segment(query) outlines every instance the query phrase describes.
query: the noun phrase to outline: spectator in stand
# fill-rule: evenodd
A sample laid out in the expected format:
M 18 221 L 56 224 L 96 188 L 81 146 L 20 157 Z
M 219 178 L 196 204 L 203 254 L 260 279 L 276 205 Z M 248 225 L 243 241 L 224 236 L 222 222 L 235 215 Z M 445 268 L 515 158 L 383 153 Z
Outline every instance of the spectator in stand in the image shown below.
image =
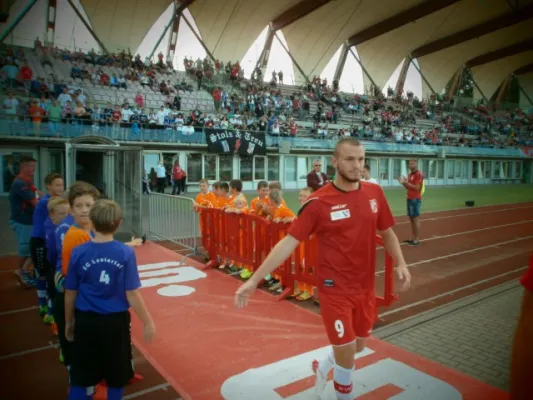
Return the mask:
M 17 119 L 18 108 L 19 106 L 19 101 L 13 96 L 13 92 L 8 92 L 8 97 L 4 100 L 3 105 L 4 113 L 7 114 L 9 119 Z
M 29 66 L 25 63 L 23 63 L 20 69 L 20 79 L 24 86 L 26 92 L 28 93 L 29 91 L 30 86 L 33 74 L 33 72 Z
M 327 175 L 320 170 L 322 165 L 320 160 L 314 160 L 313 163 L 313 169 L 307 176 L 307 186 L 313 189 L 313 191 L 316 191 L 323 187 L 328 181 Z
M 2 67 L 1 72 L 5 75 L 8 85 L 8 87 L 12 87 L 13 88 L 17 85 L 17 81 L 19 73 L 19 68 L 17 67 L 12 59 L 8 58 L 6 64 Z
M 31 117 L 33 124 L 33 131 L 35 136 L 40 136 L 40 132 L 41 124 L 44 114 L 45 116 L 45 112 L 41 107 L 40 108 L 37 100 L 33 100 L 31 106 L 29 109 L 29 114 Z
M 58 96 L 58 100 L 61 106 L 64 107 L 67 105 L 67 102 L 72 102 L 72 98 L 70 94 L 69 95 L 68 90 L 65 86 L 65 88 L 63 88 L 63 92 Z

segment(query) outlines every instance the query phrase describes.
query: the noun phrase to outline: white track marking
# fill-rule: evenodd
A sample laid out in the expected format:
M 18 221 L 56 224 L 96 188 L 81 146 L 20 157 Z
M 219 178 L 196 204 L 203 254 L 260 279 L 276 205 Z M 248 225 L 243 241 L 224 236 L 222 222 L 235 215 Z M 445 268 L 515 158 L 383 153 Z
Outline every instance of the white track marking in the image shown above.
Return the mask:
M 420 240 L 421 243 L 436 240 L 452 237 L 471 234 L 472 233 L 480 232 L 489 230 L 518 225 L 525 224 L 533 222 L 533 220 L 524 220 L 518 222 L 500 225 L 498 225 L 467 231 L 459 232 L 451 234 L 439 236 L 435 236 L 430 238 Z M 408 246 L 408 243 L 401 243 L 400 246 Z M 384 250 L 383 246 L 380 246 L 376 249 L 380 250 Z
M 19 309 L 12 310 L 0 312 L 0 316 L 8 315 L 13 314 L 34 310 L 38 308 L 37 306 L 31 306 L 31 307 Z
M 171 386 L 167 383 L 163 383 L 165 384 L 161 384 L 153 386 L 149 388 L 132 393 L 123 397 L 123 400 L 128 400 L 137 398 L 145 395 L 151 393 L 162 390 L 162 391 L 166 391 Z M 180 397 L 177 400 L 183 399 Z
M 22 351 L 5 355 L 4 356 L 0 356 L 0 361 L 1 361 L 12 358 L 24 356 L 30 354 L 47 350 L 55 348 L 59 348 L 59 344 L 55 344 L 50 342 L 48 345 L 40 347 Z
M 532 239 L 533 235 L 528 236 L 514 239 L 485 246 L 463 251 L 455 253 L 451 253 L 446 255 L 437 257 L 430 259 L 419 261 L 408 265 L 409 269 L 410 268 L 440 260 L 471 253 L 487 249 L 492 248 L 511 243 L 513 243 L 525 240 Z M 376 271 L 376 275 L 381 275 L 386 271 L 384 270 L 380 271 Z
M 483 283 L 489 282 L 495 279 L 509 275 L 518 272 L 525 270 L 529 267 L 525 266 L 520 268 L 497 275 L 463 286 L 457 288 L 440 294 L 417 302 L 411 303 L 401 307 L 379 314 L 380 318 L 384 317 L 388 315 L 414 307 L 418 305 L 426 303 L 437 299 L 443 297 L 450 295 L 468 288 L 475 287 Z
M 420 219 L 420 222 L 432 221 L 436 221 L 445 219 L 449 219 L 459 217 L 464 217 L 480 215 L 487 214 L 491 214 L 500 212 L 520 210 L 531 209 L 533 206 L 526 207 L 519 207 L 499 209 L 486 211 L 468 213 L 451 215 L 436 217 Z M 405 221 L 402 221 L 395 224 L 395 225 L 399 225 L 410 224 L 409 220 Z M 447 212 L 446 210 L 441 212 Z

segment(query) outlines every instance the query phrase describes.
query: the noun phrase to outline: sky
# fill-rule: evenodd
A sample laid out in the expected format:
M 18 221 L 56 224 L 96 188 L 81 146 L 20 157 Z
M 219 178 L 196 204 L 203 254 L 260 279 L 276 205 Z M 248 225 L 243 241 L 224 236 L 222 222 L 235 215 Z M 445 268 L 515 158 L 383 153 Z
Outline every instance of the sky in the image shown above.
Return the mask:
M 66 0 L 57 0 L 56 31 L 54 41 L 58 47 L 67 48 L 81 48 L 85 51 L 92 49 L 100 49 L 96 41 L 76 15 Z M 38 2 L 5 40 L 6 43 L 33 48 L 33 42 L 37 36 L 44 42 L 45 30 L 46 0 L 38 0 Z M 175 67 L 179 70 L 183 70 L 183 59 L 186 56 L 194 59 L 206 57 L 205 51 L 189 27 L 186 23 L 180 23 L 174 62 Z M 294 83 L 295 75 L 291 59 L 277 39 L 274 39 L 265 76 L 266 80 L 270 78 L 273 70 L 283 70 L 285 83 Z M 364 94 L 363 72 L 359 64 L 350 52 L 339 83 L 342 92 Z M 174 6 L 171 4 L 162 14 L 149 31 L 136 51 L 143 58 L 151 54 L 155 45 L 166 27 L 171 21 Z M 261 33 L 240 61 L 246 77 L 250 76 L 260 55 L 267 36 L 267 26 Z M 408 70 L 404 92 L 411 91 L 418 97 L 422 99 L 422 79 L 415 67 L 411 65 Z M 331 82 L 340 56 L 341 46 L 321 73 L 322 78 L 326 77 Z M 397 67 L 383 88 L 384 94 L 390 85 L 394 90 L 403 62 L 403 60 Z M 28 0 L 17 0 L 11 10 L 9 24 L 28 3 Z M 157 55 L 161 50 L 165 55 L 170 35 L 171 29 L 168 30 L 153 54 Z M 201 38 L 200 34 L 189 11 L 185 10 L 184 14 Z M 83 16 L 88 20 L 78 0 L 72 0 Z M 277 33 L 281 41 L 288 47 L 281 30 Z M 357 49 L 352 47 L 353 52 L 357 55 Z M 1 24 L 0 28 L 4 28 L 7 24 Z

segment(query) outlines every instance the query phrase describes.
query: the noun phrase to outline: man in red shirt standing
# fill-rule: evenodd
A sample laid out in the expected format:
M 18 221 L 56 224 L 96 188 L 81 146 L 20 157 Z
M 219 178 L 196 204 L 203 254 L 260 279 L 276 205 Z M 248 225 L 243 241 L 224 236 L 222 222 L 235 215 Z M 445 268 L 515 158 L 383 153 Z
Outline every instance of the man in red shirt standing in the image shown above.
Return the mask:
M 420 224 L 419 217 L 422 200 L 422 195 L 421 193 L 423 185 L 424 177 L 421 171 L 418 170 L 416 160 L 409 160 L 408 168 L 411 171 L 407 178 L 402 176 L 398 178 L 399 183 L 403 185 L 407 190 L 407 213 L 410 219 L 412 234 L 412 239 L 406 241 L 407 245 L 416 246 L 420 244 L 419 240 Z
M 387 251 L 395 260 L 399 279 L 403 280 L 403 291 L 409 287 L 411 277 L 404 260 L 399 242 L 392 228 L 394 220 L 381 187 L 360 180 L 365 163 L 365 150 L 359 142 L 352 138 L 343 138 L 336 145 L 332 161 L 336 171 L 335 181 L 327 184 L 312 194 L 300 209 L 298 217 L 292 224 L 287 235 L 273 249 L 255 274 L 237 290 L 235 300 L 237 307 L 247 306 L 249 297 L 263 278 L 274 270 L 289 257 L 301 242 L 315 234 L 318 246 L 317 278 L 322 318 L 332 349 L 326 358 L 319 362 L 315 360 L 312 366 L 316 379 L 316 392 L 319 397 L 324 390 L 329 371 L 334 367 L 334 383 L 337 399 L 353 400 L 355 396 L 352 382 L 355 353 L 364 350 L 366 338 L 370 336 L 375 318 L 375 293 L 376 233 L 381 234 Z
M 525 289 L 522 304 L 521 312 L 515 334 L 512 354 L 510 380 L 510 400 L 528 400 L 533 398 L 533 387 L 531 384 L 531 371 L 533 368 L 533 347 L 531 343 L 533 336 L 533 254 L 529 262 L 529 267 L 521 282 Z

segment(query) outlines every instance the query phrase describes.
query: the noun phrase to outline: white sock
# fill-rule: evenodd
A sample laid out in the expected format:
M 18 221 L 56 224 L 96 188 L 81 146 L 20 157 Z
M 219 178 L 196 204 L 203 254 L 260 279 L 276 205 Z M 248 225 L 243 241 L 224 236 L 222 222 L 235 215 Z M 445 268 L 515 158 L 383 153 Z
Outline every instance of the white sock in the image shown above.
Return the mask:
M 334 355 L 332 347 L 331 346 L 326 357 L 319 362 L 319 369 L 321 374 L 327 379 L 327 377 L 330 371 L 333 367 L 335 363 Z
M 334 386 L 337 400 L 354 400 L 353 385 L 352 381 L 353 373 L 354 369 L 347 369 L 335 364 L 334 369 Z

